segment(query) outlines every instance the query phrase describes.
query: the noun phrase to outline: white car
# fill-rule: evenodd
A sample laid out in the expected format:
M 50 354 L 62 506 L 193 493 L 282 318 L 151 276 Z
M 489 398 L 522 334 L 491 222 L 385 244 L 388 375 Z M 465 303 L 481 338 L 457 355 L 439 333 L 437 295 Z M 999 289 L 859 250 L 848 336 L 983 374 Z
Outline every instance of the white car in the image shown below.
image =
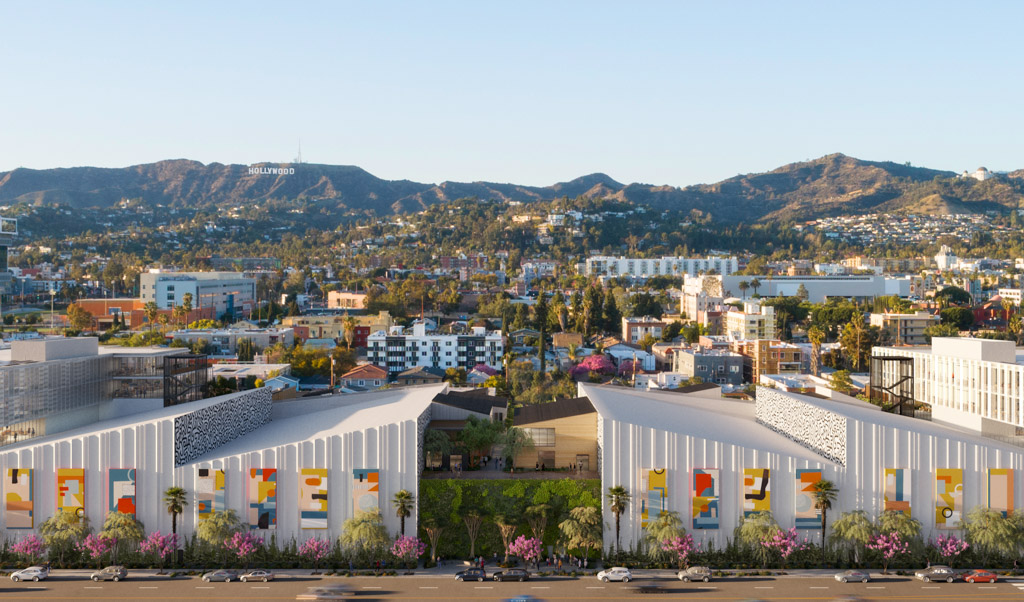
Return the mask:
M 597 578 L 603 582 L 616 581 L 627 583 L 634 578 L 633 577 L 629 569 L 622 567 L 614 567 L 602 571 L 597 574 Z
M 49 570 L 43 566 L 33 566 L 15 572 L 10 575 L 11 580 L 16 582 L 23 581 L 33 581 L 37 582 L 46 579 L 49 574 Z

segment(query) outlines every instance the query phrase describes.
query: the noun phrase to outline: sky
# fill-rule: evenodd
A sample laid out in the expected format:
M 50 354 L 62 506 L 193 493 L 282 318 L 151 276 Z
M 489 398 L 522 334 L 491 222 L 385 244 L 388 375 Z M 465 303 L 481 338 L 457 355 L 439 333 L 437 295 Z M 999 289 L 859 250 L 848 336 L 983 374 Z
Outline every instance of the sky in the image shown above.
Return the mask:
M 301 148 L 305 162 L 359 166 L 380 177 L 424 182 L 485 181 L 546 185 L 601 171 L 621 182 L 680 186 L 713 181 L 840 152 L 868 160 L 890 160 L 945 170 L 1024 168 L 1024 64 L 1019 25 L 1024 19 L 1024 3 L 889 2 L 881 2 L 409 2 L 43 2 L 3 3 L 0 27 L 0 170 L 82 166 L 116 167 L 180 158 L 223 163 L 290 162 Z

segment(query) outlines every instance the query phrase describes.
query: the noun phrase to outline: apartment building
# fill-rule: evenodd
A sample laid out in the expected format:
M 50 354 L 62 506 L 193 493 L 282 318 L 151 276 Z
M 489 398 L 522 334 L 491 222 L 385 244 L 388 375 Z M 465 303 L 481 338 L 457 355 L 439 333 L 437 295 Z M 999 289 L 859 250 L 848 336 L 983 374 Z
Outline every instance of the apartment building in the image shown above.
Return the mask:
M 176 341 L 180 341 L 190 345 L 204 340 L 210 345 L 211 355 L 220 356 L 227 355 L 232 356 L 237 354 L 238 343 L 244 339 L 250 340 L 257 349 L 261 350 L 278 343 L 291 347 L 294 343 L 294 331 L 290 328 L 281 328 L 243 329 L 228 328 L 224 329 L 186 329 L 174 331 L 167 334 Z
M 334 339 L 338 341 L 345 341 L 345 321 L 349 318 L 355 323 L 353 342 L 354 347 L 365 347 L 370 333 L 380 330 L 388 331 L 392 326 L 393 320 L 388 311 L 382 311 L 375 315 L 310 315 L 286 317 L 282 319 L 282 326 L 293 329 L 295 338 L 304 341 L 310 339 Z
M 328 309 L 364 309 L 367 297 L 367 293 L 362 293 L 347 291 L 328 291 L 327 304 Z
M 624 341 L 629 343 L 636 344 L 648 335 L 657 340 L 661 338 L 663 330 L 667 327 L 668 322 L 648 316 L 642 317 L 622 317 L 622 336 Z
M 743 384 L 744 366 L 744 356 L 730 351 L 698 348 L 694 349 L 683 348 L 674 350 L 673 357 L 673 372 L 683 375 L 689 379 L 699 377 L 705 382 L 738 386 Z
M 642 279 L 657 276 L 692 276 L 713 271 L 718 274 L 729 275 L 738 271 L 738 261 L 736 257 L 723 257 L 711 256 L 704 258 L 667 257 L 655 258 L 641 258 L 601 256 L 593 256 L 586 259 L 584 271 L 586 276 L 611 277 L 623 276 Z
M 726 336 L 733 340 L 743 340 L 776 339 L 776 322 L 774 307 L 761 305 L 755 301 L 748 301 L 743 304 L 743 311 L 729 311 L 723 314 L 725 332 Z
M 504 341 L 500 331 L 488 331 L 482 327 L 473 327 L 471 334 L 463 335 L 427 334 L 425 324 L 419 323 L 413 325 L 411 334 L 407 334 L 399 327 L 392 327 L 389 332 L 377 331 L 367 337 L 367 354 L 369 362 L 386 369 L 391 374 L 396 374 L 417 366 L 436 368 L 443 371 L 449 368 L 462 368 L 468 371 L 479 364 L 484 364 L 496 370 L 501 370 L 504 351 Z
M 759 382 L 761 374 L 801 374 L 802 351 L 799 346 L 777 340 L 741 340 L 732 342 L 732 351 L 744 355 L 744 382 Z
M 871 313 L 870 318 L 870 326 L 876 326 L 889 333 L 891 340 L 900 345 L 923 345 L 928 342 L 923 331 L 928 327 L 939 323 L 941 318 L 926 311 L 921 311 L 911 314 L 883 313 Z

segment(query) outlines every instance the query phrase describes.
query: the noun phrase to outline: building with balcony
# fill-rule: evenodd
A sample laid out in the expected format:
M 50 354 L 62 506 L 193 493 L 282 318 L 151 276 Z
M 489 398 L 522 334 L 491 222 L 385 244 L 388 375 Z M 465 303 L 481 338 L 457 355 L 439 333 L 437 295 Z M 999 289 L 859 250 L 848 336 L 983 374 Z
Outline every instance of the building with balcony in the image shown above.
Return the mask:
M 584 268 L 584 274 L 589 277 L 625 277 L 635 279 L 644 279 L 656 276 L 669 276 L 678 277 L 686 275 L 693 276 L 703 273 L 713 272 L 718 274 L 729 275 L 738 271 L 738 260 L 734 257 L 711 256 L 704 258 L 667 257 L 656 258 L 641 258 L 601 256 L 587 257 Z
M 664 329 L 668 326 L 668 322 L 648 316 L 642 317 L 622 317 L 622 333 L 623 341 L 628 343 L 637 344 L 646 337 L 649 336 L 656 340 L 660 339 Z
M 876 326 L 889 333 L 891 340 L 900 345 L 925 345 L 928 341 L 923 331 L 928 327 L 940 323 L 940 317 L 925 311 L 921 311 L 911 314 L 881 313 L 871 313 L 869 321 L 871 326 Z
M 745 301 L 742 311 L 733 310 L 723 313 L 723 323 L 726 336 L 732 340 L 776 339 L 776 319 L 773 306 L 762 305 L 756 301 Z
M 731 350 L 744 356 L 744 382 L 759 383 L 761 374 L 798 374 L 802 372 L 802 349 L 797 345 L 776 340 L 744 340 L 731 342 Z
M 387 370 L 389 374 L 395 375 L 417 366 L 436 368 L 443 372 L 449 368 L 463 368 L 468 372 L 479 364 L 484 364 L 496 370 L 501 370 L 504 353 L 504 339 L 499 331 L 488 331 L 482 327 L 473 327 L 470 334 L 451 335 L 427 333 L 425 324 L 418 323 L 413 325 L 411 334 L 407 334 L 399 327 L 393 327 L 390 332 L 378 331 L 367 336 L 367 355 L 369 362 Z
M 362 293 L 347 291 L 339 291 L 333 290 L 328 292 L 327 299 L 327 307 L 330 309 L 364 309 L 367 297 L 367 293 Z

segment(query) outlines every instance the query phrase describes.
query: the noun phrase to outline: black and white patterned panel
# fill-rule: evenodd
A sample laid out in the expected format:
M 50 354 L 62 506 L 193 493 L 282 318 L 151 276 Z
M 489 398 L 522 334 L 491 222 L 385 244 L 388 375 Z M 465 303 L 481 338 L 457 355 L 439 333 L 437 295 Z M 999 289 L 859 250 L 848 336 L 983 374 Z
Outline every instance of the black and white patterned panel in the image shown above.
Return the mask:
M 272 398 L 269 386 L 246 392 L 232 399 L 174 418 L 174 449 L 176 466 L 182 466 L 223 445 L 268 423 L 271 419 Z
M 431 420 L 431 410 L 433 403 L 427 405 L 423 413 L 418 417 L 417 426 L 417 454 L 418 458 L 417 463 L 418 476 L 422 476 L 423 471 L 425 467 L 425 457 L 424 446 L 425 434 L 427 427 Z
M 838 464 L 845 466 L 847 454 L 847 418 L 840 415 L 801 401 L 789 395 L 767 387 L 758 387 L 756 395 L 756 418 L 759 423 Z

